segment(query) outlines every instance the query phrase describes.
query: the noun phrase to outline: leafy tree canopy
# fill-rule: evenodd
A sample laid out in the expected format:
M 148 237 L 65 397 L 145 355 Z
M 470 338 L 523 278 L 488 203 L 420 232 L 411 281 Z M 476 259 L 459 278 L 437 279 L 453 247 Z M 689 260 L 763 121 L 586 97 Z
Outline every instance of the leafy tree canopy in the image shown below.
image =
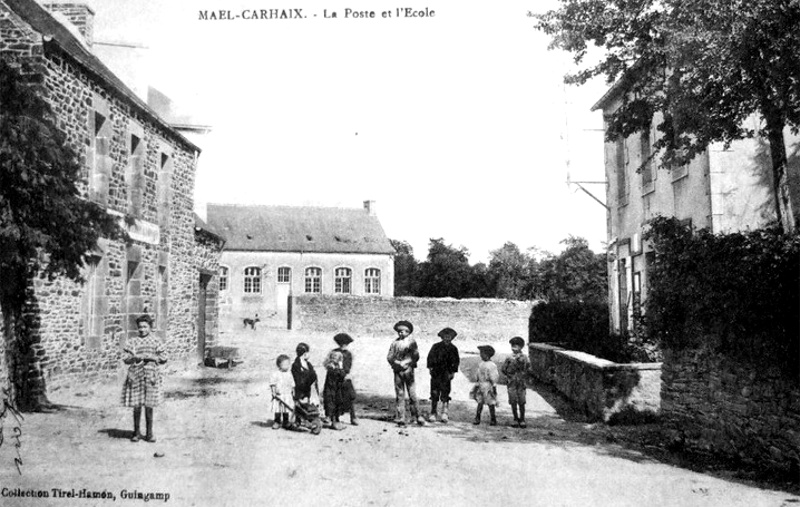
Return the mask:
M 598 75 L 604 75 L 609 83 L 621 78 L 622 104 L 608 119 L 607 138 L 611 140 L 648 129 L 657 111 L 663 113 L 665 119 L 656 126 L 660 133 L 655 142 L 656 149 L 663 150 L 663 162 L 668 166 L 684 164 L 703 151 L 713 142 L 723 142 L 726 146 L 735 140 L 760 135 L 769 139 L 778 217 L 786 218 L 783 225 L 793 229 L 795 220 L 784 217 L 790 211 L 795 218 L 800 211 L 800 203 L 789 204 L 790 196 L 799 194 L 786 186 L 796 184 L 793 174 L 785 181 L 786 159 L 783 131 L 787 125 L 796 132 L 800 123 L 800 3 L 796 0 L 562 0 L 559 8 L 538 16 L 537 28 L 552 36 L 552 46 L 572 53 L 579 70 L 565 77 L 567 82 L 581 84 Z M 764 120 L 757 132 L 744 121 L 755 113 Z M 593 47 L 600 48 L 602 55 L 598 62 L 590 63 Z

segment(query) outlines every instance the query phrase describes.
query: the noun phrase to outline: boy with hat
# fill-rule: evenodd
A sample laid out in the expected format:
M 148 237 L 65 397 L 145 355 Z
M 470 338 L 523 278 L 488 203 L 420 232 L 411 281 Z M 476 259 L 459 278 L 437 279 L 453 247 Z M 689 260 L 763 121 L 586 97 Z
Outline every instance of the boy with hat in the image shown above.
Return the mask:
M 405 414 L 405 392 L 408 391 L 411 416 L 421 426 L 425 424 L 424 418 L 418 412 L 418 401 L 416 393 L 414 371 L 419 360 L 419 352 L 415 340 L 410 336 L 413 331 L 413 325 L 409 322 L 404 320 L 396 323 L 393 328 L 399 336 L 391 343 L 387 357 L 388 362 L 394 371 L 394 381 L 396 397 L 396 422 L 401 426 L 406 425 Z
M 478 347 L 481 359 L 477 372 L 477 381 L 472 391 L 471 395 L 478 403 L 475 420 L 472 424 L 479 425 L 484 404 L 488 405 L 490 416 L 490 425 L 494 427 L 497 423 L 496 418 L 495 407 L 497 403 L 497 397 L 496 386 L 499 379 L 499 374 L 497 366 L 490 359 L 495 353 L 494 347 L 487 345 L 482 345 Z
M 457 336 L 457 332 L 451 328 L 446 327 L 437 334 L 442 340 L 433 345 L 427 357 L 427 365 L 431 375 L 431 389 L 430 393 L 431 407 L 429 422 L 435 422 L 438 418 L 444 423 L 448 423 L 448 412 L 452 379 L 458 370 L 460 360 L 457 347 L 451 341 Z M 437 412 L 438 401 L 442 401 L 441 413 Z
M 512 351 L 512 355 L 505 360 L 502 366 L 501 371 L 507 378 L 508 399 L 511 406 L 514 419 L 514 425 L 525 429 L 526 378 L 530 368 L 530 361 L 527 355 L 522 353 L 525 342 L 523 338 L 516 336 L 509 341 Z M 517 409 L 519 406 L 519 413 Z

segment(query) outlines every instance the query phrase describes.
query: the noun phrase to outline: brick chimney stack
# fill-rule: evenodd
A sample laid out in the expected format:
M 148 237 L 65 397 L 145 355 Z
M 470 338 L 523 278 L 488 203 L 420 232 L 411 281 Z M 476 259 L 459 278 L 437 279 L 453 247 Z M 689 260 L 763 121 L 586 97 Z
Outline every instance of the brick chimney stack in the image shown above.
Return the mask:
M 76 27 L 83 38 L 87 46 L 91 48 L 93 43 L 93 28 L 95 12 L 85 3 L 61 2 L 49 2 L 43 4 L 45 8 L 54 13 L 60 13 L 70 22 Z
M 371 217 L 376 215 L 376 208 L 375 201 L 373 200 L 367 200 L 363 202 L 364 208 L 368 213 Z

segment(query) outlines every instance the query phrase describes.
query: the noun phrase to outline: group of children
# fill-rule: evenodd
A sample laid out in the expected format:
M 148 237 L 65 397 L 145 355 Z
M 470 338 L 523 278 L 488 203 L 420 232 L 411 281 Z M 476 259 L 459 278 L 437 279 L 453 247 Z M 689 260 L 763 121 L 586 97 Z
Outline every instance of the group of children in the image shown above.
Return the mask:
M 521 336 L 510 339 L 512 354 L 504 362 L 500 370 L 491 359 L 495 354 L 493 346 L 483 345 L 478 347 L 481 359 L 477 372 L 477 380 L 469 396 L 478 403 L 474 424 L 479 425 L 484 405 L 489 407 L 490 425 L 496 425 L 497 386 L 500 371 L 507 377 L 508 398 L 516 427 L 525 428 L 526 377 L 530 369 L 530 362 L 523 350 L 525 343 Z M 308 359 L 310 348 L 306 343 L 299 343 L 296 349 L 297 357 L 291 366 L 289 356 L 281 354 L 277 359 L 278 370 L 273 374 L 270 383 L 273 398 L 274 428 L 296 429 L 302 421 L 291 416 L 296 403 L 303 407 L 320 405 L 317 374 Z M 333 337 L 337 347 L 328 353 L 323 363 L 326 374 L 321 402 L 325 412 L 323 423 L 337 430 L 344 429 L 339 417 L 349 412 L 351 425 L 358 425 L 354 404 L 356 395 L 350 375 L 354 357 L 348 347 L 353 340 L 347 333 L 340 333 Z M 387 360 L 393 371 L 396 400 L 396 424 L 406 426 L 406 394 L 409 400 L 411 420 L 422 426 L 427 422 L 419 410 L 415 384 L 415 372 L 420 356 L 416 341 L 411 336 L 414 329 L 410 322 L 403 320 L 393 325 L 398 337 L 390 345 Z M 426 365 L 430 372 L 430 414 L 427 421 L 447 423 L 452 381 L 459 368 L 460 361 L 458 348 L 452 343 L 458 332 L 447 326 L 438 333 L 441 340 L 433 345 L 427 357 Z

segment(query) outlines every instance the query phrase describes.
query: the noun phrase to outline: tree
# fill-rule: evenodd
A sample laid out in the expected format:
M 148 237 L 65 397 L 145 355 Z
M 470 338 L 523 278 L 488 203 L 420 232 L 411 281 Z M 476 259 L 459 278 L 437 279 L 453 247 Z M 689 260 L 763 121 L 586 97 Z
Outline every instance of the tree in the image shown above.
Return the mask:
M 560 242 L 566 246 L 563 252 L 558 255 L 544 259 L 539 264 L 536 286 L 538 290 L 537 296 L 552 301 L 567 301 L 593 303 L 597 302 L 604 303 L 607 298 L 607 272 L 605 255 L 596 254 L 590 249 L 586 240 L 580 237 L 570 236 Z
M 395 287 L 394 291 L 396 296 L 413 296 L 417 293 L 419 265 L 413 254 L 413 249 L 409 243 L 405 241 L 390 239 L 390 243 L 396 251 L 394 258 L 394 271 Z
M 552 46 L 573 53 L 576 64 L 585 64 L 592 45 L 604 49 L 601 59 L 565 77 L 567 83 L 581 84 L 598 75 L 605 75 L 609 83 L 618 80 L 623 91 L 621 107 L 608 118 L 607 141 L 643 131 L 651 126 L 656 112 L 664 113 L 656 128 L 661 132 L 654 147 L 662 152 L 662 162 L 668 167 L 684 164 L 705 150 L 711 143 L 722 142 L 726 147 L 736 140 L 758 135 L 768 140 L 772 166 L 772 186 L 777 216 L 785 231 L 794 231 L 800 216 L 800 168 L 788 164 L 783 130 L 789 126 L 796 134 L 800 123 L 800 1 L 791 0 L 562 0 L 560 8 L 538 16 L 537 28 L 552 36 Z M 754 114 L 764 119 L 758 130 L 749 129 L 743 121 Z
M 126 239 L 126 235 L 117 220 L 96 204 L 81 198 L 78 186 L 81 176 L 81 166 L 75 153 L 68 145 L 65 136 L 57 127 L 56 117 L 47 102 L 38 95 L 32 85 L 25 84 L 18 68 L 0 58 L 0 271 L 3 281 L 0 285 L 0 303 L 9 377 L 11 402 L 23 410 L 39 410 L 48 406 L 46 388 L 39 363 L 42 352 L 37 303 L 34 288 L 35 277 L 55 278 L 60 275 L 80 282 L 82 270 L 99 238 Z
M 517 300 L 523 299 L 526 287 L 530 282 L 532 258 L 520 250 L 518 246 L 512 242 L 506 242 L 501 248 L 492 251 L 487 273 L 491 290 L 493 297 Z
M 427 260 L 420 265 L 420 273 L 418 295 L 424 297 L 445 297 L 464 298 L 470 295 L 470 288 L 474 282 L 472 276 L 472 270 L 468 260 L 468 250 L 462 246 L 457 248 L 445 243 L 442 238 L 430 239 Z

